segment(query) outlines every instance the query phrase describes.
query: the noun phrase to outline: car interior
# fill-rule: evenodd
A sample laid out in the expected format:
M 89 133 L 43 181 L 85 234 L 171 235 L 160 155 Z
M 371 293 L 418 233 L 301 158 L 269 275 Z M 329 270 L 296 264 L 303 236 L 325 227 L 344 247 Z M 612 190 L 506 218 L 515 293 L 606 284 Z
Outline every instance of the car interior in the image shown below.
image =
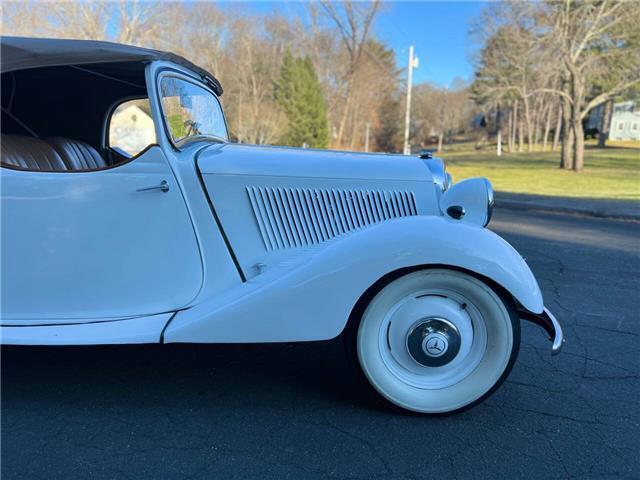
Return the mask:
M 91 171 L 115 167 L 131 160 L 136 154 L 119 147 L 109 136 L 109 126 L 117 106 L 131 99 L 147 99 L 144 62 L 124 62 L 80 66 L 70 65 L 40 68 L 6 73 L 2 74 L 1 91 L 2 120 L 1 125 L 1 162 L 3 167 L 23 170 L 57 172 Z M 147 115 L 148 122 L 152 123 L 151 116 Z M 131 115 L 134 122 L 137 115 Z

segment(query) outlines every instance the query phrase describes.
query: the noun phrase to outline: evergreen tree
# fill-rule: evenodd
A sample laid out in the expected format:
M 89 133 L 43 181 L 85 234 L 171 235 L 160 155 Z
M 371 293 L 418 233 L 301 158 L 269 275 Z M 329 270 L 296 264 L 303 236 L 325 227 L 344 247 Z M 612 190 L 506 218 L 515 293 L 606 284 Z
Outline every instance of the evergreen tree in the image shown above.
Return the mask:
M 274 93 L 276 101 L 282 108 L 287 118 L 287 129 L 281 140 L 284 145 L 299 146 L 307 145 L 314 148 L 327 148 L 329 134 L 326 107 L 319 81 L 310 58 L 294 58 L 289 50 L 283 60 L 279 76 L 274 87 Z

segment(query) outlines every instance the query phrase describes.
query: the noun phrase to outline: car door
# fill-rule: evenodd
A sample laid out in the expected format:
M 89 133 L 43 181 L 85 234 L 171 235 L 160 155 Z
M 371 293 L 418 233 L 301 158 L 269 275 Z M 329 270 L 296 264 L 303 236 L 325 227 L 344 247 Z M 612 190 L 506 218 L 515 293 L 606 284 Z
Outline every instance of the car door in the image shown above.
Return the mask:
M 4 325 L 72 323 L 149 315 L 181 309 L 194 298 L 201 288 L 203 272 L 199 248 L 182 193 L 161 148 L 153 144 L 119 166 L 91 171 L 49 172 L 27 171 L 2 168 L 1 185 L 2 218 L 1 307 L 2 320 Z

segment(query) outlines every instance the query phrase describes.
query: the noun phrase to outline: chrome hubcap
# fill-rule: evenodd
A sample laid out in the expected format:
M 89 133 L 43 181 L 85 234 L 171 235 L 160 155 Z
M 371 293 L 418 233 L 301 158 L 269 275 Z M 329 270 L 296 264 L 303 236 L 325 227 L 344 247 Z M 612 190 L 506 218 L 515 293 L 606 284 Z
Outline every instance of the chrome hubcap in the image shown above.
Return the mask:
M 438 367 L 446 364 L 453 360 L 459 352 L 461 343 L 459 331 L 451 322 L 441 318 L 432 318 L 419 321 L 409 332 L 407 336 L 407 348 L 412 359 L 421 365 L 429 367 Z
M 406 384 L 425 389 L 438 389 L 453 385 L 460 381 L 476 368 L 482 357 L 486 344 L 486 331 L 482 317 L 476 307 L 466 298 L 456 292 L 444 289 L 417 291 L 397 300 L 394 305 L 390 307 L 379 332 L 379 346 L 383 361 L 391 373 Z

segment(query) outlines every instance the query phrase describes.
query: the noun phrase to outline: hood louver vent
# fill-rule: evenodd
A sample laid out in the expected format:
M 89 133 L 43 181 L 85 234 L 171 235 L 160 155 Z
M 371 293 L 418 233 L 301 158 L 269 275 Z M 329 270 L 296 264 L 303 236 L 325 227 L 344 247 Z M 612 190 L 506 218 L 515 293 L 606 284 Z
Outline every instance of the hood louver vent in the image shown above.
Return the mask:
M 259 187 L 250 186 L 246 188 L 251 204 L 265 247 L 269 251 L 273 250 L 306 246 L 320 243 L 350 231 L 376 223 L 395 218 L 418 215 L 414 193 L 407 191 L 382 191 Z

